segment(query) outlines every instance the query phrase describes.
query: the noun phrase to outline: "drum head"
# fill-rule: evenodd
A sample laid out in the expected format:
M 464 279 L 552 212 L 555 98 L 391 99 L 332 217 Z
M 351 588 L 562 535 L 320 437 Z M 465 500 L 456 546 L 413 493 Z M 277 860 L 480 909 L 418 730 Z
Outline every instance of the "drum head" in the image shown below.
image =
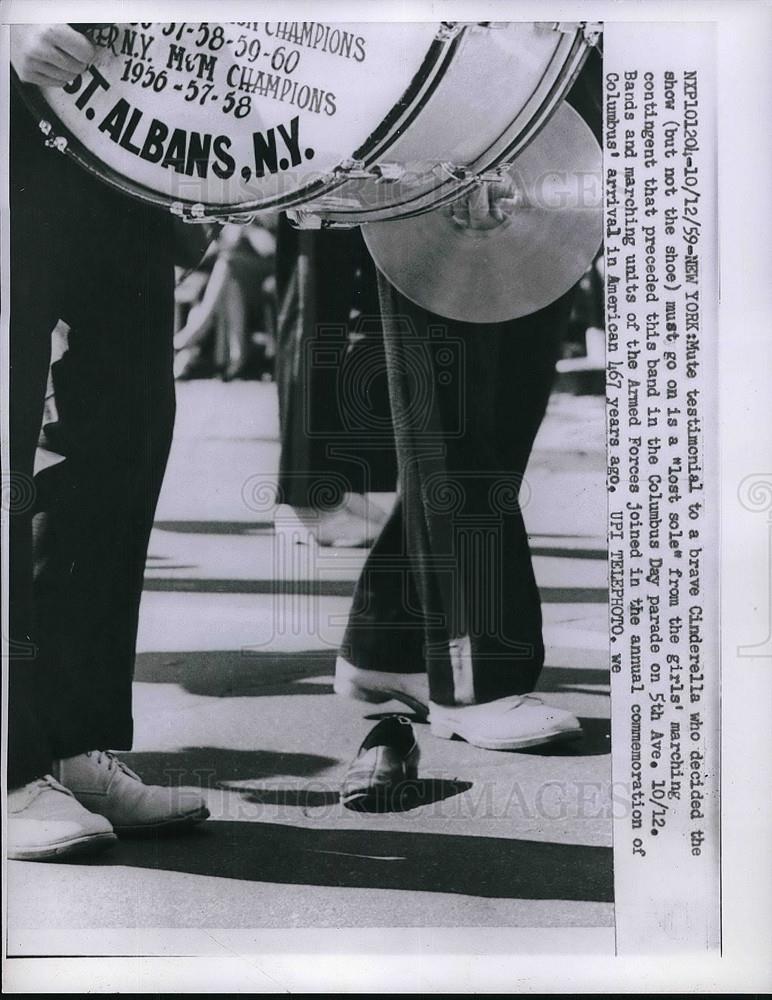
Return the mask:
M 475 174 L 514 160 L 531 142 L 561 103 L 590 49 L 581 25 L 537 22 L 497 22 L 490 24 L 468 24 L 460 31 L 456 53 L 436 86 L 423 93 L 412 121 L 402 124 L 378 158 L 399 180 L 357 179 L 307 203 L 303 209 L 333 225 L 373 222 L 420 214 L 455 198 L 466 184 L 456 179 L 463 172 Z
M 88 33 L 100 51 L 95 64 L 65 88 L 23 88 L 50 139 L 91 170 L 122 189 L 149 201 L 178 207 L 196 206 L 191 215 L 225 216 L 251 210 L 285 207 L 307 201 L 313 193 L 332 189 L 338 182 L 332 171 L 346 158 L 366 156 L 381 140 L 386 123 L 392 129 L 441 67 L 451 45 L 437 39 L 436 23 L 331 24 L 318 22 L 183 23 L 105 24 Z

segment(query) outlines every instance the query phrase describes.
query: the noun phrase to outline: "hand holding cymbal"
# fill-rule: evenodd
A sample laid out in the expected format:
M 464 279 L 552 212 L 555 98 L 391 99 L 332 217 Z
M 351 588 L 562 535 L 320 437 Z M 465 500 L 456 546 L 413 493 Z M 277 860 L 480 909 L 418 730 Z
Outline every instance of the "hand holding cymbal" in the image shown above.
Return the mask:
M 445 210 L 447 215 L 461 229 L 485 230 L 493 229 L 507 220 L 513 213 L 517 204 L 514 185 L 510 178 L 506 178 L 500 182 L 483 183 L 452 204 Z

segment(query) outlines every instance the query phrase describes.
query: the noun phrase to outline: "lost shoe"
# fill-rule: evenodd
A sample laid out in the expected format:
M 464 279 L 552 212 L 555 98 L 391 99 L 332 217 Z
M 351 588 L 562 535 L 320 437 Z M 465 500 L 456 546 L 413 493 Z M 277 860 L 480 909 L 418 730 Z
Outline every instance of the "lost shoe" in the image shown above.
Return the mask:
M 80 804 L 69 790 L 62 786 L 50 774 L 8 792 L 7 801 L 8 826 L 7 831 L 7 851 L 9 859 L 36 861 L 65 859 L 72 856 L 94 853 L 112 845 L 117 839 L 110 823 L 105 817 L 91 813 Z
M 416 779 L 420 752 L 409 720 L 401 716 L 382 719 L 370 732 L 361 745 L 357 756 L 350 766 L 343 780 L 341 791 L 341 802 L 350 809 L 389 808 L 405 783 Z
M 92 751 L 87 753 L 61 760 L 55 763 L 55 772 L 60 782 L 67 787 L 84 807 L 107 818 L 118 834 L 138 834 L 199 823 L 210 815 L 202 797 L 193 790 L 169 786 L 145 785 L 139 776 L 109 751 Z
M 495 750 L 516 750 L 554 742 L 579 738 L 583 732 L 579 720 L 569 712 L 544 705 L 539 698 L 532 695 L 515 695 L 478 705 L 449 707 L 431 703 L 429 719 L 432 734 L 441 738 L 451 739 L 456 736 L 475 746 Z

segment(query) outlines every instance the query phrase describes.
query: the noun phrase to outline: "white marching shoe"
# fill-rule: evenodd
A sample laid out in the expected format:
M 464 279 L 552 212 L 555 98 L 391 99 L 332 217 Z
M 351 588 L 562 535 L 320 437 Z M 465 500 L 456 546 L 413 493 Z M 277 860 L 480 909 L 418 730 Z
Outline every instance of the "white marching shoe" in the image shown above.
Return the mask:
M 516 750 L 556 742 L 579 738 L 583 732 L 577 718 L 569 712 L 547 706 L 536 695 L 515 695 L 476 705 L 447 707 L 431 702 L 429 716 L 431 734 L 440 738 L 451 739 L 456 736 L 475 746 L 492 750 Z
M 7 854 L 9 859 L 35 861 L 62 860 L 72 856 L 94 853 L 114 844 L 117 839 L 110 822 L 102 816 L 91 813 L 79 803 L 71 792 L 60 784 L 49 774 L 7 793 Z

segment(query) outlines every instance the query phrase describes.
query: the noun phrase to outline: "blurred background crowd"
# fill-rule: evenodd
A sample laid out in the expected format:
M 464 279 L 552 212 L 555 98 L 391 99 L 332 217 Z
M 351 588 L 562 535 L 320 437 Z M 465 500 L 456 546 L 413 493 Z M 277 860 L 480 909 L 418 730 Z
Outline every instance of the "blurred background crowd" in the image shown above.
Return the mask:
M 351 291 L 351 303 L 339 303 L 331 314 L 316 309 L 319 322 L 347 322 L 349 351 L 355 352 L 365 308 L 373 311 L 370 321 L 378 316 L 377 294 L 365 250 L 351 256 L 351 247 L 360 243 L 358 232 L 314 233 L 297 234 L 283 216 L 262 215 L 257 222 L 223 225 L 204 252 L 197 253 L 202 235 L 192 226 L 180 226 L 179 240 L 188 243 L 184 256 L 193 262 L 188 268 L 178 267 L 175 297 L 175 375 L 178 380 L 207 378 L 277 380 L 281 307 L 301 290 L 281 280 L 282 259 L 291 251 L 304 253 L 310 262 L 319 252 L 332 253 L 325 269 L 335 284 L 341 280 Z M 573 392 L 602 392 L 603 378 L 591 378 L 591 372 L 603 370 L 603 256 L 601 251 L 578 285 L 562 348 L 563 359 L 557 370 L 564 375 L 587 374 L 570 382 Z

